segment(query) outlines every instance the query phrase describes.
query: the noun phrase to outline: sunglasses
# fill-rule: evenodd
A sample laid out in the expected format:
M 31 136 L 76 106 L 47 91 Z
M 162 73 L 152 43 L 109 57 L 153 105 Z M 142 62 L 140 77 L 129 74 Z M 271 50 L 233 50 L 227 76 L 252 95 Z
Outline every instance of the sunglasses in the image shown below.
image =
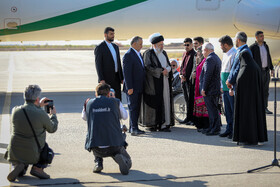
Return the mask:
M 191 45 L 189 44 L 184 44 L 184 46 L 188 46 L 187 47 Z
M 176 65 L 172 65 L 172 67 L 176 67 Z

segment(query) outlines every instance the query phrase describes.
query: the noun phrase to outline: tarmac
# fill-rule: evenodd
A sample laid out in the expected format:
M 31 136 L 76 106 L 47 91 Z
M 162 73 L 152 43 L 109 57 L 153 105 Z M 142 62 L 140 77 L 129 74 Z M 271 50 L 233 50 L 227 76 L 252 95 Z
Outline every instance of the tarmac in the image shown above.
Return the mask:
M 217 136 L 206 136 L 196 131 L 196 127 L 176 123 L 171 132 L 148 132 L 144 135 L 138 136 L 127 135 L 128 146 L 127 150 L 132 159 L 132 166 L 129 175 L 121 175 L 117 164 L 110 158 L 104 158 L 104 170 L 99 174 L 93 173 L 94 159 L 93 154 L 84 149 L 87 127 L 86 122 L 81 119 L 81 114 L 83 103 L 87 98 L 94 96 L 94 89 L 97 84 L 97 75 L 95 69 L 93 51 L 30 51 L 26 52 L 0 52 L 0 153 L 0 186 L 125 186 L 255 186 L 280 186 L 280 167 L 274 167 L 254 173 L 247 173 L 248 170 L 271 164 L 274 158 L 274 138 L 274 115 L 267 115 L 268 142 L 254 146 L 238 146 L 230 139 Z M 57 132 L 47 135 L 47 141 L 49 145 L 55 152 L 55 157 L 52 164 L 44 170 L 52 177 L 47 180 L 40 180 L 30 175 L 30 166 L 26 175 L 11 183 L 6 178 L 10 170 L 10 165 L 2 158 L 10 138 L 10 113 L 12 108 L 23 103 L 22 91 L 29 84 L 39 84 L 43 91 L 43 96 L 53 99 L 58 113 L 59 126 Z M 274 111 L 274 83 L 270 83 L 269 110 Z M 280 159 L 280 130 L 276 132 L 277 140 L 277 153 L 276 158 Z M 277 106 L 280 104 L 279 82 L 277 84 Z M 277 130 L 280 129 L 279 124 L 280 109 L 277 107 Z M 226 121 L 222 115 L 222 133 L 225 129 Z M 123 94 L 123 103 L 127 109 L 126 99 Z M 121 121 L 128 126 L 128 120 Z

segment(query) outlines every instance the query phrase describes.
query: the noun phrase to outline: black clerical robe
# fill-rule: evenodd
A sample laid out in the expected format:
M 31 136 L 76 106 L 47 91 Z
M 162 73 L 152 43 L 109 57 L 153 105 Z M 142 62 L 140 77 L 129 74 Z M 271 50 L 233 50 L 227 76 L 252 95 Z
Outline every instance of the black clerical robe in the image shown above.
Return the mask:
M 267 132 L 265 111 L 264 104 L 264 100 L 262 88 L 262 83 L 261 70 L 255 62 L 249 50 L 245 50 L 240 53 L 240 70 L 237 77 L 236 86 L 236 92 L 234 114 L 234 134 L 233 141 L 252 144 L 257 144 L 258 142 L 262 142 L 267 141 Z
M 144 51 L 144 61 L 146 74 L 144 88 L 143 96 L 143 100 L 140 117 L 140 126 L 151 127 L 161 129 L 161 125 L 165 122 L 165 115 L 170 115 L 171 122 L 169 126 L 174 126 L 173 104 L 172 91 L 172 82 L 173 76 L 172 71 L 169 72 L 169 76 L 168 81 L 169 81 L 170 101 L 171 110 L 170 108 L 170 114 L 165 114 L 164 110 L 163 89 L 163 75 L 162 73 L 163 69 L 159 60 L 156 54 L 152 48 Z M 170 65 L 167 54 L 164 50 L 163 53 L 166 58 L 168 64 Z

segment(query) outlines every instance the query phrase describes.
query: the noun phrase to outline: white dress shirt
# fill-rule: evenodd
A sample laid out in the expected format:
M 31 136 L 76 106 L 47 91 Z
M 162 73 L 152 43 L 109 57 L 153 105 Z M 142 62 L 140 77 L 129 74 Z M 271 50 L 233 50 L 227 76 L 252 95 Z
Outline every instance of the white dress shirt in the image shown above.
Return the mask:
M 138 56 L 141 62 L 143 67 L 144 67 L 144 63 L 141 56 L 141 53 L 136 50 L 132 47 L 131 47 L 135 52 Z
M 267 51 L 264 45 L 264 44 L 260 45 L 259 44 L 260 54 L 260 55 L 262 63 L 262 68 L 264 68 L 268 67 L 267 58 Z
M 106 43 L 112 55 L 114 61 L 115 67 L 115 72 L 118 72 L 118 69 L 117 56 L 114 46 L 113 47 L 112 43 L 110 43 L 105 40 Z

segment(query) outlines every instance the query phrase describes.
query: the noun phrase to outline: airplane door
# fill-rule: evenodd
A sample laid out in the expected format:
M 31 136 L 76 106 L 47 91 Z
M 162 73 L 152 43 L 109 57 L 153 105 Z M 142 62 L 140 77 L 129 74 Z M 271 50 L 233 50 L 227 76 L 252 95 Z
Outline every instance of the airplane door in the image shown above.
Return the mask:
M 21 10 L 20 11 L 21 5 L 20 7 L 21 1 L 22 0 L 3 0 L 1 1 L 0 12 L 0 19 L 1 23 L 0 25 L 0 29 L 6 29 L 11 30 L 20 29 L 21 22 L 21 18 L 20 14 Z

